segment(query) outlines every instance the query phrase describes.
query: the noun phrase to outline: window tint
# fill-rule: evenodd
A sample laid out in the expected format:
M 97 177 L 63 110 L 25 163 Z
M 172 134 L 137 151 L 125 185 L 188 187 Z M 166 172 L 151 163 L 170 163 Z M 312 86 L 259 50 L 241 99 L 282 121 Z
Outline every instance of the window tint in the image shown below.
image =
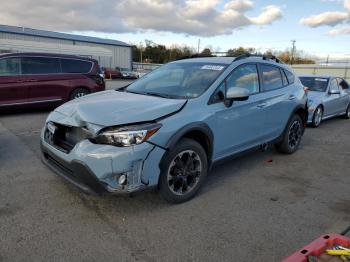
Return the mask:
M 282 80 L 279 68 L 273 66 L 265 65 L 261 65 L 261 70 L 263 86 L 264 91 L 268 91 L 280 88 L 283 86 Z
M 42 74 L 59 73 L 60 69 L 59 60 L 54 58 L 38 57 L 23 57 L 21 58 L 22 70 L 22 74 Z
M 0 60 L 0 76 L 19 75 L 20 73 L 20 59 L 18 58 L 5 58 Z
M 248 64 L 247 65 L 243 65 L 236 68 L 226 81 L 227 87 L 227 88 L 238 87 L 247 89 L 249 92 L 249 94 L 253 94 L 259 92 L 259 80 L 258 78 L 257 65 Z
M 286 70 L 284 70 L 285 73 L 287 77 L 289 84 L 293 84 L 295 82 L 295 78 L 294 74 Z
M 329 90 L 335 91 L 339 91 L 339 88 L 338 83 L 336 79 L 333 79 L 330 84 L 330 89 Z
M 282 78 L 283 86 L 285 86 L 289 84 L 286 76 L 284 72 L 285 71 L 280 69 L 280 71 Z
M 65 73 L 89 73 L 91 69 L 92 65 L 92 63 L 88 61 L 77 60 L 73 59 L 61 59 L 62 72 Z

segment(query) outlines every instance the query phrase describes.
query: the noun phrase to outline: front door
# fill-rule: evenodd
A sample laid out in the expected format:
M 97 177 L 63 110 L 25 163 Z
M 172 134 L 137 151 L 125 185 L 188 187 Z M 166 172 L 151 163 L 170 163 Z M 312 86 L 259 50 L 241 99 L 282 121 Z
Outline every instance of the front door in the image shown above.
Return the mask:
M 261 143 L 262 131 L 265 119 L 265 111 L 263 101 L 265 96 L 260 91 L 258 73 L 256 64 L 243 64 L 235 69 L 223 84 L 226 86 L 226 89 L 236 87 L 248 89 L 250 95 L 247 101 L 234 101 L 230 107 L 226 107 L 223 102 L 212 105 L 214 110 L 216 110 L 215 116 L 216 126 L 214 133 L 215 140 L 214 153 L 214 158 L 219 159 L 252 147 Z
M 329 85 L 329 88 L 324 101 L 325 105 L 324 115 L 325 117 L 332 116 L 340 112 L 339 111 L 340 106 L 339 105 L 341 102 L 341 97 L 339 88 L 337 80 L 335 78 L 333 79 L 332 79 Z M 334 94 L 330 94 L 330 91 L 335 92 L 337 92 Z
M 6 106 L 19 105 L 24 104 L 28 102 L 28 88 L 25 82 L 23 77 L 21 76 L 20 67 L 20 58 L 16 57 L 10 57 L 6 58 L 0 59 L 0 106 Z

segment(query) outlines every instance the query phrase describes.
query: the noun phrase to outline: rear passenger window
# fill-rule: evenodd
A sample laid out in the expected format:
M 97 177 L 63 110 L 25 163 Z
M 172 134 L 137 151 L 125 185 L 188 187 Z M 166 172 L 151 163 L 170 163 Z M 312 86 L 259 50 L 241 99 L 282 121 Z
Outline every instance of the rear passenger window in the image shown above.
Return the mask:
M 242 65 L 235 69 L 231 75 L 230 75 L 226 81 L 227 85 L 227 90 L 228 88 L 237 87 L 244 88 L 248 90 L 250 95 L 251 94 L 258 93 L 259 91 L 259 86 L 258 73 L 256 65 L 250 64 L 245 64 L 247 65 Z
M 79 60 L 71 59 L 61 59 L 62 72 L 65 73 L 88 73 L 90 72 L 92 67 L 92 63 L 88 61 Z
M 22 74 L 46 74 L 59 73 L 60 69 L 59 60 L 54 58 L 38 57 L 23 57 L 21 58 L 22 70 Z
M 4 76 L 19 75 L 20 73 L 20 59 L 18 58 L 5 58 L 0 60 L 0 76 Z
M 268 91 L 277 89 L 282 87 L 283 85 L 280 69 L 276 67 L 262 64 L 260 67 L 261 69 L 262 79 L 263 87 L 264 91 Z
M 293 84 L 295 82 L 295 78 L 294 74 L 286 70 L 284 70 L 285 73 L 287 77 L 289 84 Z

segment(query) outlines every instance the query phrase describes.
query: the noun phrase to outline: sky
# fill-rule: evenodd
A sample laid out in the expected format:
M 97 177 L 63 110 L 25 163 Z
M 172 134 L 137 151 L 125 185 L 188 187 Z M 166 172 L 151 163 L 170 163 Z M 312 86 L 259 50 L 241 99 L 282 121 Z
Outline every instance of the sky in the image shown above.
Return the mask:
M 297 50 L 304 50 L 308 55 L 339 57 L 350 57 L 350 0 L 202 0 L 62 0 L 58 1 L 42 0 L 3 1 L 0 13 L 0 24 L 12 25 L 87 35 L 119 40 L 129 43 L 145 46 L 145 40 L 151 40 L 156 43 L 170 46 L 174 44 L 181 45 L 187 45 L 196 49 L 200 38 L 200 50 L 208 46 L 214 51 L 223 51 L 240 46 L 253 47 L 262 52 L 269 49 L 276 50 L 284 50 L 291 47 L 291 40 L 296 40 Z

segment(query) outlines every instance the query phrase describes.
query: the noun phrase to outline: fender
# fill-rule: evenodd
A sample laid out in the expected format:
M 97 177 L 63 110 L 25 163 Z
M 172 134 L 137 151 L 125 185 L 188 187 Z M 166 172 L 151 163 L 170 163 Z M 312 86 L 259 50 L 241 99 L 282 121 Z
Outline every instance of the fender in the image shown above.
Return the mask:
M 308 108 L 307 104 L 303 105 L 305 106 L 301 105 L 296 106 L 290 115 L 287 122 L 285 127 L 282 132 L 280 136 L 273 141 L 271 142 L 276 143 L 277 143 L 281 141 L 286 130 L 289 122 L 293 115 L 295 115 L 297 111 L 301 109 L 303 110 L 305 114 L 304 119 L 301 120 L 304 122 L 304 126 L 303 133 L 305 132 L 306 124 L 307 124 L 308 114 Z
M 207 143 L 207 150 L 209 163 L 211 163 L 212 156 L 213 152 L 214 138 L 213 132 L 207 124 L 203 122 L 194 122 L 184 126 L 175 132 L 175 134 L 170 138 L 165 147 L 168 151 L 172 150 L 176 145 L 178 141 L 188 133 L 194 131 L 198 131 L 203 133 L 206 137 L 208 141 L 206 141 Z

